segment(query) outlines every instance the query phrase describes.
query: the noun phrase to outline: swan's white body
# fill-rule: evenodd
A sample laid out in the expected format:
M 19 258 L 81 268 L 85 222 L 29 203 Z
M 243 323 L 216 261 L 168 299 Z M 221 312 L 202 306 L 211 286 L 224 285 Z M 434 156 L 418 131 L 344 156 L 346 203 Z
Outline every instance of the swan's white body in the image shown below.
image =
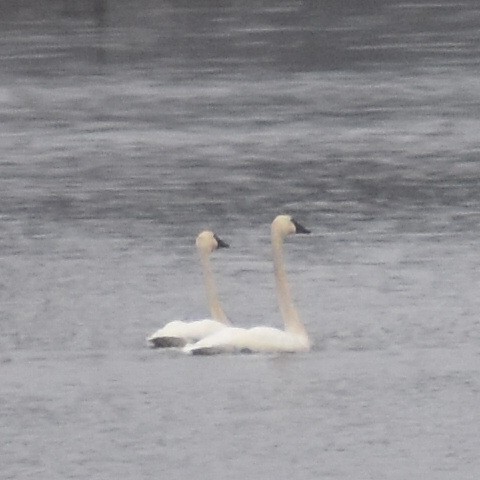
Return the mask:
M 196 241 L 197 248 L 199 252 L 204 274 L 207 296 L 211 314 L 213 318 L 187 322 L 186 321 L 176 320 L 168 323 L 162 328 L 150 335 L 147 339 L 151 346 L 156 348 L 181 347 L 204 338 L 217 332 L 225 328 L 230 324 L 221 306 L 218 298 L 216 286 L 214 281 L 209 259 L 210 254 L 218 248 L 229 246 L 217 237 L 213 232 L 205 231 L 199 234 Z
M 275 353 L 282 352 L 286 353 L 305 352 L 309 351 L 310 347 L 309 339 L 303 335 L 299 335 L 284 331 L 276 328 L 259 326 L 248 329 L 236 327 L 228 327 L 223 329 L 218 332 L 206 337 L 192 345 L 188 345 L 184 348 L 184 352 L 196 355 L 209 355 L 223 353 Z
M 287 352 L 305 352 L 310 350 L 310 342 L 304 326 L 294 306 L 287 281 L 283 258 L 283 241 L 286 236 L 293 233 L 310 233 L 306 229 L 294 221 L 290 216 L 280 215 L 273 221 L 271 231 L 277 295 L 280 309 L 284 322 L 285 330 L 269 327 L 261 326 L 248 329 L 232 327 L 225 328 L 199 341 L 192 345 L 188 345 L 184 348 L 184 352 L 194 354 L 203 354 L 259 352 L 264 353 Z

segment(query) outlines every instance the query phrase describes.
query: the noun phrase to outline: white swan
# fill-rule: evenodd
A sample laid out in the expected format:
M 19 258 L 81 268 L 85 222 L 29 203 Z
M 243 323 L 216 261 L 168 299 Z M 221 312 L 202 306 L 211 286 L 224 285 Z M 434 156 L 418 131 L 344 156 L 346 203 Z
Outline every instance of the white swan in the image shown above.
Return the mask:
M 188 345 L 182 350 L 186 353 L 197 354 L 214 354 L 228 352 L 262 352 L 266 353 L 283 352 L 304 352 L 310 350 L 310 341 L 306 330 L 293 303 L 286 275 L 283 258 L 283 241 L 287 235 L 295 233 L 311 233 L 307 229 L 298 223 L 291 217 L 287 215 L 278 215 L 272 223 L 271 228 L 271 235 L 277 296 L 281 314 L 283 318 L 285 330 L 281 330 L 276 328 L 260 326 L 247 329 L 243 328 L 227 327 L 203 339 L 192 345 Z
M 227 244 L 211 231 L 203 231 L 197 236 L 196 243 L 203 269 L 208 302 L 212 318 L 188 322 L 176 320 L 168 323 L 162 328 L 150 335 L 147 340 L 153 348 L 182 347 L 188 344 L 199 340 L 230 325 L 229 321 L 220 304 L 214 279 L 210 264 L 209 257 L 212 252 L 218 248 L 229 248 Z

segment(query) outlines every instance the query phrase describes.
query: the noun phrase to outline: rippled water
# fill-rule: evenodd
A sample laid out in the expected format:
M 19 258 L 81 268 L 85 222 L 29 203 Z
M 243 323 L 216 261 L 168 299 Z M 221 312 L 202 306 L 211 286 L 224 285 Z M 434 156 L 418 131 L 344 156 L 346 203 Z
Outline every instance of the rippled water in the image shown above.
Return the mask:
M 2 439 L 0 478 L 256 478 L 397 478 L 474 479 L 479 472 L 478 439 L 480 384 L 479 255 L 480 210 L 478 33 L 480 13 L 477 3 L 368 1 L 357 8 L 349 2 L 203 2 L 195 8 L 185 2 L 150 1 L 109 3 L 101 0 L 82 5 L 67 1 L 45 5 L 28 1 L 4 6 L 0 44 L 0 428 Z M 229 356 L 197 358 L 146 349 L 144 337 L 170 319 L 208 315 L 194 243 L 195 234 L 208 226 L 231 244 L 230 250 L 215 252 L 213 260 L 225 309 L 237 325 L 281 325 L 274 298 L 268 224 L 280 212 L 292 213 L 314 233 L 287 240 L 287 265 L 298 306 L 315 346 L 310 354 L 283 356 Z

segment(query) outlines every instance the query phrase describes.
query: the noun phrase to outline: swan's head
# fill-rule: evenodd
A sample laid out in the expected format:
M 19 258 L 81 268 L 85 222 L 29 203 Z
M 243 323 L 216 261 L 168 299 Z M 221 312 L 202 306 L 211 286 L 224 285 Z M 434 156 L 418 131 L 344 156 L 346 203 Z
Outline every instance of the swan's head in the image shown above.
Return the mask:
M 211 231 L 202 231 L 197 237 L 196 241 L 196 245 L 198 249 L 203 251 L 207 253 L 210 253 L 219 248 L 229 248 L 229 245 L 218 237 L 216 234 Z
M 284 237 L 288 235 L 297 233 L 304 234 L 308 234 L 312 232 L 297 222 L 289 215 L 278 215 L 272 223 L 272 233 L 277 233 Z

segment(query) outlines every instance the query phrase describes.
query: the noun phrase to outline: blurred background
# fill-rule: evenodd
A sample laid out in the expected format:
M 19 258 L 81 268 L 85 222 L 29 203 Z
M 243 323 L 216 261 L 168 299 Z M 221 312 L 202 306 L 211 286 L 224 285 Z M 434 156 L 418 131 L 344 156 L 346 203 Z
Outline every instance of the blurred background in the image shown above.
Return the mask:
M 198 231 L 211 227 L 233 244 L 228 254 L 218 254 L 219 270 L 232 279 L 223 283 L 226 307 L 248 323 L 275 311 L 269 264 L 268 225 L 278 212 L 292 213 L 318 235 L 291 245 L 305 276 L 297 294 L 314 307 L 308 318 L 332 304 L 340 286 L 358 266 L 358 283 L 348 297 L 379 276 L 371 294 L 389 309 L 399 296 L 390 299 L 377 289 L 392 275 L 392 290 L 407 289 L 409 295 L 419 295 L 417 283 L 432 269 L 436 272 L 423 296 L 439 291 L 433 283 L 466 282 L 450 313 L 477 308 L 477 255 L 471 241 L 478 237 L 479 223 L 479 38 L 480 10 L 476 2 L 329 1 L 222 2 L 114 1 L 30 1 L 2 1 L 0 64 L 1 163 L 0 176 L 3 347 L 8 348 L 70 341 L 84 349 L 97 337 L 110 344 L 110 332 L 118 336 L 113 343 L 137 344 L 145 332 L 171 317 L 207 314 L 193 243 Z M 334 308 L 340 317 L 321 326 L 312 317 L 310 328 L 319 340 L 330 330 L 358 328 L 358 318 Z M 362 298 L 352 301 L 355 315 L 365 307 L 368 325 L 382 320 Z M 431 260 L 428 267 L 408 272 L 409 280 L 397 278 L 403 268 Z M 334 287 L 317 306 L 318 296 L 330 286 L 319 278 L 326 275 Z M 450 297 L 458 287 L 445 286 Z M 245 298 L 256 297 L 251 309 Z
M 480 232 L 480 76 L 480 7 L 477 1 L 317 0 L 214 1 L 112 0 L 2 0 L 0 26 L 0 366 L 7 374 L 2 389 L 16 404 L 2 403 L 5 430 L 12 439 L 4 459 L 8 479 L 48 472 L 50 478 L 65 478 L 71 466 L 77 478 L 103 478 L 106 471 L 132 478 L 162 472 L 173 478 L 177 460 L 193 475 L 205 460 L 201 442 L 189 443 L 192 431 L 176 422 L 158 425 L 157 409 L 178 415 L 171 405 L 179 398 L 164 396 L 165 367 L 171 392 L 182 391 L 182 409 L 207 409 L 217 401 L 200 387 L 193 393 L 188 387 L 201 377 L 221 396 L 217 424 L 240 433 L 234 446 L 220 443 L 213 430 L 208 437 L 223 456 L 223 465 L 207 469 L 210 478 L 225 478 L 225 468 L 238 471 L 239 479 L 254 475 L 252 441 L 283 466 L 275 478 L 289 478 L 297 461 L 306 478 L 353 478 L 374 448 L 372 478 L 402 478 L 436 472 L 435 478 L 468 478 L 478 465 L 473 426 L 478 419 L 480 320 L 478 239 Z M 314 233 L 286 241 L 287 268 L 297 303 L 315 347 L 311 355 L 298 357 L 287 382 L 302 391 L 303 413 L 292 417 L 305 433 L 302 439 L 293 435 L 289 451 L 257 440 L 293 411 L 283 403 L 268 403 L 284 386 L 284 370 L 272 372 L 263 360 L 227 359 L 235 380 L 223 378 L 225 359 L 203 364 L 145 348 L 145 336 L 174 318 L 193 319 L 209 315 L 194 240 L 199 231 L 210 227 L 232 247 L 213 254 L 212 259 L 224 308 L 236 325 L 282 325 L 274 296 L 268 225 L 278 213 L 290 213 Z M 240 397 L 252 407 L 275 412 L 266 421 L 261 415 L 243 431 L 231 412 L 243 409 Z M 106 448 L 110 460 L 78 447 L 91 439 L 97 451 L 103 449 L 111 425 L 120 444 Z M 190 427 L 199 432 L 214 425 L 199 415 Z M 189 457 L 170 456 L 176 443 L 183 442 Z M 50 453 L 49 436 L 65 447 L 64 453 Z M 322 448 L 313 454 L 301 441 L 316 443 L 322 438 Z M 39 416 L 46 422 L 28 433 L 30 421 Z M 58 434 L 57 423 L 75 426 L 76 438 L 67 427 Z M 75 401 L 91 406 L 85 410 L 66 407 Z M 321 434 L 311 429 L 317 419 L 322 425 Z M 123 470 L 122 458 L 129 458 L 131 470 Z M 297 366 L 307 374 L 300 380 L 294 373 Z M 154 459 L 162 458 L 163 470 L 154 468 Z M 415 460 L 411 465 L 400 464 L 405 455 Z M 143 453 L 130 449 L 130 438 Z M 202 407 L 189 404 L 193 394 Z M 121 419 L 122 411 L 136 420 Z

